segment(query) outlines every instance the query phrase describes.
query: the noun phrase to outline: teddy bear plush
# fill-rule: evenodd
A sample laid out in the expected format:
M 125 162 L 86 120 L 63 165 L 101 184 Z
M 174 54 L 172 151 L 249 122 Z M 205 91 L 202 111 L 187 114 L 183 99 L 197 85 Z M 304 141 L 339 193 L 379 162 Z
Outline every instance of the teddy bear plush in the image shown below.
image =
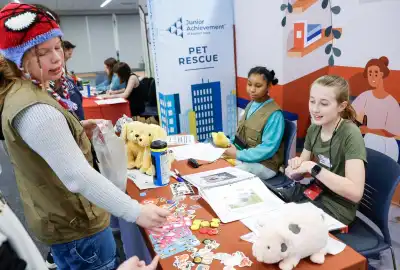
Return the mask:
M 134 121 L 126 123 L 122 126 L 122 131 L 120 137 L 124 140 L 127 147 L 127 168 L 132 169 L 141 168 L 142 164 L 143 147 L 139 145 L 138 140 L 142 131 L 145 129 L 145 124 L 140 122 Z
M 152 164 L 150 147 L 152 142 L 155 140 L 167 140 L 167 134 L 165 130 L 160 126 L 153 124 L 142 124 L 144 125 L 143 129 L 139 132 L 138 143 L 139 146 L 142 147 L 142 151 L 140 157 L 142 161 L 141 168 L 140 166 L 140 171 L 149 175 L 154 176 L 155 170 Z
M 320 209 L 304 204 L 289 203 L 280 208 L 278 213 L 273 217 L 270 216 L 268 220 L 261 220 L 259 224 L 261 228 L 257 238 L 252 247 L 253 254 L 259 262 L 263 262 L 269 264 L 279 263 L 280 270 L 291 270 L 297 266 L 300 260 L 309 256 L 311 261 L 318 264 L 323 264 L 327 253 L 327 246 L 329 234 L 328 227 L 324 220 L 324 212 Z

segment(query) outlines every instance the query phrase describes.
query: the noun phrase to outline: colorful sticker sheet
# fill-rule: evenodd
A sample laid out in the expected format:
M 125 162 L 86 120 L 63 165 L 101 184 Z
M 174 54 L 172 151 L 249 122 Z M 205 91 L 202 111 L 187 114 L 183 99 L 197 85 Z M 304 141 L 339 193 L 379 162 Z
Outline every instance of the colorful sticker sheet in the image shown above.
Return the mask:
M 154 232 L 150 231 L 149 237 L 152 244 L 156 253 L 163 259 L 174 255 L 196 246 L 200 244 L 197 238 L 194 236 L 189 228 L 192 222 L 189 217 L 185 217 L 169 216 L 166 223 L 162 228 L 162 233 Z

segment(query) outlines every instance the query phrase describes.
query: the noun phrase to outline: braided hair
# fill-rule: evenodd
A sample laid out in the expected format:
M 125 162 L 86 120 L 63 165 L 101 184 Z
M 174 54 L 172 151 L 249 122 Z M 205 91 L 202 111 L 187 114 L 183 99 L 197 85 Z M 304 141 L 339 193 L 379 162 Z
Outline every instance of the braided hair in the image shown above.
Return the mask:
M 268 86 L 278 84 L 278 80 L 279 79 L 275 78 L 275 74 L 274 70 L 269 70 L 265 67 L 259 66 L 255 66 L 257 67 L 254 67 L 249 71 L 248 76 L 249 77 L 254 74 L 258 74 L 263 76 L 266 81 Z

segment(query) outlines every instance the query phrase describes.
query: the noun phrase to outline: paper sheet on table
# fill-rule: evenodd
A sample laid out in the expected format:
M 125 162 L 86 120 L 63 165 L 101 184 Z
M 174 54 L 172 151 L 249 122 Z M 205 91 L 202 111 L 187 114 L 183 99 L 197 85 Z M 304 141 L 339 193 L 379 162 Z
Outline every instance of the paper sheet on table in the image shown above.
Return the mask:
M 132 180 L 139 189 L 141 190 L 157 188 L 160 187 L 155 185 L 154 186 L 153 177 L 142 173 L 138 170 L 129 170 L 128 169 L 127 174 L 128 179 Z
M 207 188 L 219 186 L 232 184 L 238 182 L 255 178 L 255 175 L 235 167 L 226 167 L 193 174 L 185 175 L 185 179 L 198 188 Z
M 326 249 L 327 249 L 327 253 L 332 255 L 336 255 L 340 253 L 345 249 L 346 245 L 340 241 L 332 238 L 333 237 L 329 237 Z
M 196 143 L 193 135 L 174 135 L 172 136 L 168 136 L 167 138 L 167 142 L 168 146 L 177 145 L 188 145 Z
M 95 101 L 98 105 L 113 104 L 126 103 L 127 101 L 125 99 L 121 98 L 115 98 L 111 99 L 107 99 L 95 100 Z
M 255 177 L 254 178 L 237 182 L 230 184 L 208 188 L 199 189 L 199 193 L 203 198 L 211 207 L 218 216 L 219 219 L 224 223 L 228 223 L 234 221 L 241 220 L 248 217 L 255 216 L 263 216 L 264 213 L 278 209 L 284 202 L 279 199 L 275 194 L 271 192 L 259 178 Z
M 224 152 L 226 150 L 221 148 L 217 148 L 212 145 L 208 143 L 195 143 L 197 144 L 193 144 L 175 147 L 171 148 L 174 154 L 176 160 L 180 161 L 181 160 L 186 160 L 190 158 L 193 158 L 197 160 L 212 162 L 220 158 Z

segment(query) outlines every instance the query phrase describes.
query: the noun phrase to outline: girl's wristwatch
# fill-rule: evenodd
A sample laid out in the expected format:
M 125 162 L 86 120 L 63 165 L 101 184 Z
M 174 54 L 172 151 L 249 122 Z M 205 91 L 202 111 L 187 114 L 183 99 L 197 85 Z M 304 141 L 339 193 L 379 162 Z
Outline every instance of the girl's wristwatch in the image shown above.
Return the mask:
M 322 167 L 320 165 L 316 164 L 316 166 L 315 164 L 311 170 L 311 175 L 316 178 L 317 176 L 321 171 Z

